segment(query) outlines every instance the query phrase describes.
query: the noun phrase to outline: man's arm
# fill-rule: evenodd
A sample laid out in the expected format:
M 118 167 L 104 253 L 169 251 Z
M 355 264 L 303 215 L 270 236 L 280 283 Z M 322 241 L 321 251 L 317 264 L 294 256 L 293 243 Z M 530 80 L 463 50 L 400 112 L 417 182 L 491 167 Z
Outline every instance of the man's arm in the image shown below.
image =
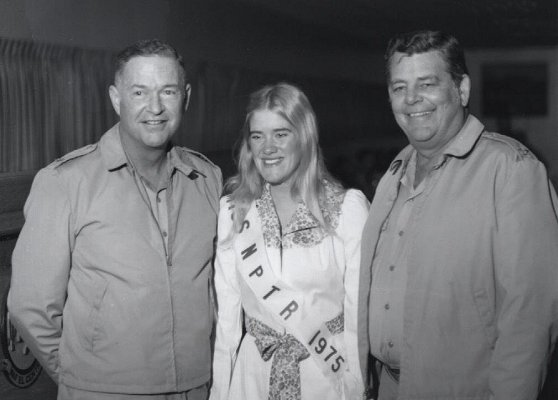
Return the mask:
M 490 368 L 489 384 L 495 399 L 509 399 L 535 400 L 543 385 L 550 356 L 556 340 L 558 312 L 558 222 L 552 198 L 556 195 L 548 180 L 544 166 L 530 155 L 509 164 L 502 173 L 506 176 L 501 181 L 501 190 L 496 200 L 497 225 L 494 252 L 498 315 L 497 326 L 498 335 Z
M 70 253 L 73 237 L 70 227 L 70 209 L 66 189 L 62 183 L 55 168 L 48 167 L 37 174 L 24 208 L 26 222 L 20 234 L 12 258 L 12 268 L 11 285 L 8 300 L 8 306 L 11 320 L 34 355 L 40 362 L 55 382 L 58 382 L 58 354 L 60 339 L 62 332 L 62 315 L 65 299 L 70 267 Z

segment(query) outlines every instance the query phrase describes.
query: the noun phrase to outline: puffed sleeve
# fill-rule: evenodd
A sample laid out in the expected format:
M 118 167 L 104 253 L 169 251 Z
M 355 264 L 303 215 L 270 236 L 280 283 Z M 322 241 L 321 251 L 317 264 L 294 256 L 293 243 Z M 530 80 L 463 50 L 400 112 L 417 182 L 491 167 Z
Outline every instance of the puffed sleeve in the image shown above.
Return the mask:
M 345 372 L 344 392 L 346 400 L 361 399 L 364 392 L 364 385 L 359 362 L 357 332 L 357 315 L 361 244 L 361 236 L 368 214 L 369 203 L 364 194 L 360 191 L 352 189 L 347 191 L 341 209 L 340 221 L 337 232 L 343 243 L 345 264 L 344 279 L 345 298 L 344 303 L 344 335 L 348 360 L 347 365 L 349 370 Z
M 10 319 L 32 352 L 55 382 L 58 382 L 59 356 L 59 345 L 62 332 L 62 315 L 66 295 L 71 259 L 71 248 L 73 244 L 73 234 L 71 226 L 71 212 L 66 188 L 55 168 L 48 167 L 39 172 L 35 178 L 24 208 L 25 222 L 15 247 L 12 258 L 12 266 L 11 285 L 8 300 Z
M 241 295 L 236 273 L 235 256 L 230 235 L 232 228 L 232 222 L 230 204 L 224 196 L 220 203 L 220 210 L 218 222 L 218 239 L 215 263 L 215 287 L 217 303 L 217 313 L 216 336 L 213 365 L 213 374 L 210 400 L 224 400 L 228 398 L 229 387 L 236 356 L 242 333 L 242 314 Z
M 496 200 L 497 223 L 494 252 L 498 310 L 497 328 L 498 334 L 490 366 L 489 385 L 494 399 L 536 399 L 545 378 L 549 357 L 556 341 L 558 317 L 558 223 L 556 211 L 556 194 L 547 177 L 545 167 L 530 155 L 516 160 L 502 168 L 501 190 Z

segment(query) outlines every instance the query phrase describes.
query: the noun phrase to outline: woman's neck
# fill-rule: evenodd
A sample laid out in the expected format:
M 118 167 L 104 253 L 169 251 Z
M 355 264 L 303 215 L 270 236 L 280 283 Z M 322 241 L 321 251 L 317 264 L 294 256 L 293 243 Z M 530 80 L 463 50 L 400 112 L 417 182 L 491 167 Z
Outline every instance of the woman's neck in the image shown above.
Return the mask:
M 286 185 L 270 185 L 270 193 L 274 203 L 276 211 L 280 221 L 281 226 L 283 227 L 287 225 L 295 212 L 298 205 L 298 203 L 292 196 L 291 191 L 291 187 Z

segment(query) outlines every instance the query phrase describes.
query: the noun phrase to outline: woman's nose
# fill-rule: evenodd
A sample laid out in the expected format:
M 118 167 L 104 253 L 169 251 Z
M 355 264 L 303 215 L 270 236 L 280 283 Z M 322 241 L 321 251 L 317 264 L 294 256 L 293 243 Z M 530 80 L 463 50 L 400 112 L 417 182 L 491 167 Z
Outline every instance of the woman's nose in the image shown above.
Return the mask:
M 264 142 L 264 146 L 263 150 L 265 154 L 272 154 L 277 151 L 277 147 L 273 138 L 266 138 Z

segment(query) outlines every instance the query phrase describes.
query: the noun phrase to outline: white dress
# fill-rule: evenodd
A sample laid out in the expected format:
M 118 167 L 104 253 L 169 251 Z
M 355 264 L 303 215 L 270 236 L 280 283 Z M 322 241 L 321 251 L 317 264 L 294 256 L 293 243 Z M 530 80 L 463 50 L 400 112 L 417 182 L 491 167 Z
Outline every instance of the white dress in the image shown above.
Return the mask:
M 324 217 L 335 229 L 335 235 L 329 235 L 317 226 L 317 222 L 302 201 L 281 236 L 278 218 L 267 185 L 261 197 L 253 203 L 252 207 L 256 206 L 266 247 L 267 258 L 274 274 L 287 284 L 304 293 L 304 301 L 310 302 L 322 321 L 330 321 L 344 312 L 343 340 L 347 358 L 344 370 L 342 399 L 361 399 L 364 390 L 358 358 L 356 330 L 358 283 L 361 235 L 368 212 L 368 202 L 362 192 L 353 189 L 336 194 L 328 184 L 326 190 L 330 213 L 323 209 Z M 247 333 L 243 335 L 243 314 L 256 319 L 279 333 L 286 332 L 280 320 L 264 306 L 238 272 L 238 266 L 230 234 L 232 227 L 231 211 L 226 199 L 222 199 L 219 218 L 217 251 L 215 265 L 215 284 L 218 312 L 213 369 L 213 381 L 210 400 L 268 400 L 271 360 L 264 361 L 256 346 L 254 337 Z M 301 400 L 340 400 L 340 396 L 313 360 L 308 358 L 299 363 Z

